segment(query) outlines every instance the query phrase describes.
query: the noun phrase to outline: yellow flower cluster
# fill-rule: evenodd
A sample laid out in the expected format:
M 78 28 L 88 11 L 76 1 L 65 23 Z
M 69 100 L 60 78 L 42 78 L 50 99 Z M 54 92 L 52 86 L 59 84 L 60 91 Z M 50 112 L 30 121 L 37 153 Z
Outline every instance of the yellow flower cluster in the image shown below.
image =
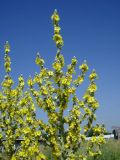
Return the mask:
M 39 53 L 37 53 L 37 56 L 35 61 L 37 65 L 40 65 L 38 66 L 43 67 L 44 63 L 44 60 L 41 58 Z
M 94 71 L 96 70 L 93 70 L 89 77 L 90 81 L 94 81 L 97 77 L 98 79 L 98 76 L 96 72 Z
M 58 73 L 60 71 L 62 67 L 61 63 L 56 61 L 53 65 L 53 67 Z
M 87 72 L 89 68 L 85 60 L 84 63 L 80 66 L 79 67 L 82 71 L 82 73 L 86 73 Z
M 95 93 L 97 91 L 97 87 L 95 83 L 94 83 L 90 84 L 90 86 L 88 87 L 88 91 L 91 93 Z
M 61 48 L 64 44 L 62 37 L 60 34 L 60 28 L 58 23 L 60 19 L 58 14 L 57 11 L 58 10 L 55 10 L 51 18 L 53 22 L 54 27 L 54 31 L 53 40 L 55 41 L 57 48 L 61 49 Z
M 55 8 L 54 13 L 51 17 L 52 21 L 53 19 L 53 24 L 56 23 L 58 23 L 60 20 L 60 18 L 58 14 L 56 9 Z
M 7 40 L 5 46 L 4 45 L 5 50 L 4 63 L 5 70 L 8 74 L 11 70 L 11 66 L 10 68 L 11 63 L 10 58 L 8 54 L 10 51 L 10 46 Z
M 5 153 L 7 159 L 10 160 L 27 159 L 31 159 L 32 157 L 37 159 L 40 158 L 45 160 L 46 159 L 44 155 L 39 151 L 39 144 L 38 139 L 40 139 L 41 133 L 40 129 L 38 131 L 39 124 L 37 123 L 35 111 L 35 106 L 33 102 L 32 98 L 29 92 L 23 90 L 25 85 L 24 80 L 22 75 L 17 78 L 19 82 L 17 87 L 13 88 L 14 81 L 12 79 L 10 75 L 10 69 L 11 71 L 10 64 L 10 57 L 8 56 L 8 52 L 10 52 L 10 46 L 8 42 L 6 42 L 5 49 L 5 59 L 4 57 L 5 63 L 5 69 L 6 73 L 5 78 L 1 84 L 2 88 L 2 90 L 0 93 L 0 128 L 3 130 L 0 130 L 0 141 L 3 143 L 1 144 L 4 149 L 4 155 Z M 23 140 L 19 148 L 19 150 L 16 150 L 15 146 L 16 142 L 17 139 L 21 139 L 22 138 Z M 29 78 L 28 82 L 29 86 L 32 86 L 32 83 Z
M 7 40 L 5 46 L 4 44 L 5 53 L 9 53 L 10 51 L 10 46 Z
M 76 57 L 73 57 L 71 61 L 71 64 L 67 66 L 68 72 L 67 70 L 67 74 L 73 75 L 71 74 L 75 73 L 75 68 L 77 64 L 77 60 Z

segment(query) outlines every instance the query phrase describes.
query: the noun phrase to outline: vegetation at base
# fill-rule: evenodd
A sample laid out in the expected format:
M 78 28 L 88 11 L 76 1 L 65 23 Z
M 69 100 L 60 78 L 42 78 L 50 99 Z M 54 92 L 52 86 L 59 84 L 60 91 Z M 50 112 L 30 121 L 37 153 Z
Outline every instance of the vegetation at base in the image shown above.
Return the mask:
M 103 145 L 102 152 L 103 156 L 102 154 L 101 158 L 98 159 L 101 160 L 120 160 L 120 140 L 108 140 L 106 144 L 107 145 Z
M 103 145 L 101 149 L 102 153 L 102 155 L 97 159 L 96 160 L 120 160 L 120 140 L 107 140 L 106 144 Z M 91 158 L 90 160 L 95 160 L 93 159 Z
M 102 153 L 102 154 L 99 158 L 93 159 L 95 158 L 88 158 L 88 160 L 120 160 L 120 140 L 116 140 L 110 139 L 111 140 L 107 140 L 106 144 L 103 145 L 101 149 Z M 49 160 L 54 160 L 52 157 L 51 150 L 50 148 L 46 148 L 46 150 L 44 152 L 46 156 L 47 156 Z M 80 160 L 78 159 L 80 158 L 76 159 L 76 160 Z

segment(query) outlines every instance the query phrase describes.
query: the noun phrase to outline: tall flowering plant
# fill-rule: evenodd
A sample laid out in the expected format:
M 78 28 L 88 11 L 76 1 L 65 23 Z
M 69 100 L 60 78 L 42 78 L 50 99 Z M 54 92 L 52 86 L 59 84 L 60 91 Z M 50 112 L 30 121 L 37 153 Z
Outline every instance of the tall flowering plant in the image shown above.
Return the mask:
M 57 53 L 51 70 L 47 69 L 44 64 L 44 58 L 43 60 L 38 52 L 35 62 L 40 68 L 40 72 L 35 74 L 33 78 L 29 76 L 27 83 L 29 87 L 26 91 L 24 88 L 25 83 L 22 75 L 18 77 L 18 85 L 15 87 L 13 86 L 14 82 L 10 74 L 11 70 L 11 62 L 9 54 L 10 50 L 10 46 L 8 42 L 6 42 L 5 47 L 4 65 L 6 74 L 4 79 L 2 83 L 1 82 L 2 89 L 0 92 L 0 144 L 4 150 L 4 154 L 8 160 L 46 160 L 47 158 L 40 149 L 39 141 L 41 140 L 44 146 L 50 147 L 52 151 L 52 155 L 54 160 L 87 160 L 89 156 L 96 158 L 101 154 L 100 147 L 105 142 L 104 137 L 104 133 L 105 129 L 101 125 L 97 125 L 93 127 L 93 121 L 97 119 L 95 113 L 99 106 L 99 104 L 95 96 L 95 92 L 97 91 L 96 80 L 98 76 L 94 69 L 89 76 L 89 85 L 86 90 L 81 100 L 77 94 L 77 90 L 84 81 L 87 71 L 88 73 L 89 68 L 85 60 L 79 67 L 81 73 L 75 78 L 77 63 L 77 59 L 73 57 L 70 64 L 67 67 L 66 71 L 64 71 L 65 64 L 63 55 L 61 50 L 64 44 L 64 42 L 60 32 L 61 29 L 59 25 L 60 18 L 58 14 L 57 10 L 55 10 L 51 18 L 53 23 L 54 28 L 54 32 L 53 39 L 56 45 L 57 49 Z M 48 122 L 46 123 L 36 117 L 36 105 L 41 110 L 45 111 L 48 118 Z M 92 128 L 93 132 L 93 135 L 89 141 L 86 141 L 86 136 Z M 20 147 L 16 147 L 16 141 L 21 139 Z
M 52 70 L 45 68 L 44 61 L 38 53 L 36 59 L 36 63 L 40 68 L 40 73 L 36 73 L 34 77 L 28 80 L 28 84 L 30 88 L 31 93 L 33 96 L 36 104 L 39 108 L 44 110 L 47 114 L 48 118 L 48 123 L 44 123 L 43 121 L 39 120 L 39 125 L 41 129 L 44 144 L 49 146 L 52 150 L 53 158 L 55 160 L 74 160 L 78 159 L 83 160 L 87 160 L 87 156 L 98 157 L 101 153 L 100 148 L 101 144 L 105 143 L 104 136 L 103 138 L 104 131 L 103 127 L 99 125 L 94 126 L 93 130 L 95 135 L 88 141 L 86 141 L 86 136 L 89 131 L 92 127 L 93 121 L 97 119 L 95 113 L 100 104 L 95 97 L 95 93 L 97 88 L 95 81 L 98 76 L 94 69 L 89 76 L 89 81 L 90 83 L 84 94 L 82 99 L 79 98 L 76 93 L 77 89 L 83 82 L 86 74 L 89 68 L 85 60 L 79 67 L 81 74 L 74 78 L 75 71 L 77 63 L 77 60 L 74 56 L 70 63 L 67 67 L 67 71 L 65 73 L 63 69 L 65 65 L 64 61 L 64 57 L 61 51 L 64 44 L 63 38 L 60 33 L 61 27 L 60 29 L 59 22 L 60 18 L 58 14 L 57 10 L 55 10 L 51 18 L 53 23 L 54 28 L 54 32 L 53 39 L 57 47 L 57 51 L 54 63 L 52 65 Z M 85 149 L 81 152 L 79 152 L 84 144 L 86 144 Z M 34 85 L 38 84 L 38 89 L 35 89 Z M 65 114 L 67 109 L 69 109 L 69 113 Z

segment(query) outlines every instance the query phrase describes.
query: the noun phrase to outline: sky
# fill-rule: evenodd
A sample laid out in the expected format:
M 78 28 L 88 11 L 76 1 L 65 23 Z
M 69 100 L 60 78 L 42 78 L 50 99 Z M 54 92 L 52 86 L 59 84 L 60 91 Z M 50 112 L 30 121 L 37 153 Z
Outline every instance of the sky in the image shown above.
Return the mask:
M 118 0 L 0 0 L 0 72 L 1 70 L 0 78 L 0 82 L 2 82 L 4 75 L 4 45 L 6 41 L 9 41 L 11 48 L 11 53 L 10 53 L 12 64 L 12 70 L 11 74 L 14 80 L 17 81 L 17 77 L 22 74 L 26 81 L 29 75 L 33 76 L 35 72 L 39 72 L 38 66 L 36 66 L 35 61 L 36 53 L 40 51 L 40 55 L 44 58 L 45 62 L 47 68 L 51 68 L 51 64 L 53 63 L 56 52 L 56 48 L 54 43 L 52 39 L 53 33 L 53 26 L 50 18 L 54 10 L 57 9 L 61 19 L 60 23 L 61 30 L 61 34 L 64 40 L 64 46 L 62 50 L 65 60 L 66 65 L 70 64 L 72 57 L 76 56 L 80 65 L 85 59 L 86 59 L 90 69 L 89 74 L 91 73 L 92 69 L 95 69 L 99 76 L 99 80 L 97 81 L 98 89 L 96 96 L 100 104 L 100 107 L 96 113 L 97 115 L 97 123 L 104 123 L 109 131 L 112 126 L 120 126 L 120 1 Z M 37 111 L 39 117 L 45 118 L 41 111 Z M 83 91 L 81 86 L 78 92 L 78 96 Z M 84 88 L 87 83 L 85 83 Z

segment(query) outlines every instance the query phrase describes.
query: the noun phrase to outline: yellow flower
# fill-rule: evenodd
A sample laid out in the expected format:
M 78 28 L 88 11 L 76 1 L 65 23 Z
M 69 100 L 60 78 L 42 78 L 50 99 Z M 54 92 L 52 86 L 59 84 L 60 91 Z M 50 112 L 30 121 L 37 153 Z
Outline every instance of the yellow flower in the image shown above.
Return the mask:
M 104 137 L 103 136 L 99 136 L 98 139 L 98 143 L 101 144 L 105 144 L 106 142 Z
M 28 156 L 26 151 L 20 151 L 19 154 L 20 157 L 22 157 L 26 158 Z
M 59 34 L 59 33 L 61 29 L 59 26 L 55 26 L 54 28 L 54 32 L 55 34 Z
M 64 43 L 61 35 L 59 34 L 54 34 L 53 39 L 55 42 L 57 46 L 57 47 L 65 45 L 64 44 Z
M 84 108 L 85 105 L 83 101 L 79 101 L 78 103 L 80 107 Z
M 30 122 L 28 123 L 33 123 L 33 119 L 32 118 L 27 116 L 26 119 L 26 121 Z
M 46 68 L 42 68 L 40 74 L 39 75 L 41 79 L 46 76 L 47 76 L 47 69 Z
M 96 84 L 95 83 L 91 84 L 88 88 L 88 90 L 91 94 L 92 93 L 96 92 L 97 88 Z
M 92 104 L 92 108 L 97 109 L 99 107 L 99 103 L 96 101 Z
M 72 113 L 77 116 L 80 116 L 80 112 L 81 113 L 79 109 L 78 107 L 77 109 L 78 106 L 75 107 L 74 105 L 75 109 L 73 109 Z
M 58 62 L 54 62 L 53 64 L 53 68 L 58 71 L 62 70 L 61 69 L 61 64 Z
M 42 78 L 37 74 L 36 74 L 33 81 L 35 83 L 42 84 Z
M 30 78 L 29 79 L 27 82 L 28 86 L 32 87 L 34 84 L 33 80 Z
M 73 57 L 72 61 L 72 65 L 76 65 L 77 64 L 77 60 L 76 57 Z
M 9 53 L 10 51 L 10 46 L 7 40 L 5 46 L 4 44 L 5 53 Z
M 27 134 L 31 132 L 31 129 L 28 127 L 27 127 L 23 129 L 23 133 Z
M 16 97 L 18 93 L 17 90 L 11 90 L 11 96 L 15 97 L 15 95 Z
M 55 42 L 60 41 L 62 40 L 62 36 L 59 34 L 54 34 L 53 39 Z
M 88 108 L 84 108 L 84 110 L 87 115 L 91 115 L 92 113 L 90 109 Z
M 49 130 L 50 135 L 54 135 L 55 132 L 55 129 L 51 127 L 47 130 Z M 52 137 L 55 138 L 54 136 Z
M 27 108 L 23 108 L 20 110 L 21 114 L 25 114 L 29 111 L 28 110 Z
M 16 160 L 18 159 L 14 156 L 12 156 L 11 160 Z
M 48 93 L 48 91 L 46 87 L 44 86 L 42 86 L 41 89 L 41 93 L 45 95 L 49 94 Z
M 86 65 L 86 61 L 84 61 L 84 63 L 80 66 L 78 67 L 83 71 L 81 72 L 86 73 L 87 72 L 89 68 L 87 64 Z
M 48 75 L 51 76 L 55 75 L 54 74 L 54 72 L 52 71 L 48 71 Z
M 36 91 L 33 91 L 33 95 L 34 97 L 38 97 L 39 95 L 40 94 Z
M 93 143 L 96 143 L 97 142 L 97 138 L 94 136 L 89 140 Z
M 66 150 L 68 148 L 69 148 L 70 145 L 67 143 L 65 145 Z
M 58 16 L 57 10 L 55 10 L 52 16 L 51 15 L 51 19 L 54 21 L 52 22 L 58 22 L 60 19 L 59 14 Z
M 90 96 L 89 96 L 87 100 L 88 101 L 86 102 L 90 104 L 95 102 L 95 98 Z
M 2 82 L 2 86 L 5 87 L 9 87 L 13 85 L 14 84 L 13 80 L 9 77 L 5 77 L 7 78 Z
M 45 61 L 41 58 L 40 57 L 39 53 L 37 53 L 37 56 L 35 61 L 37 65 L 43 66 L 44 62 Z
M 19 81 L 24 81 L 23 76 L 21 74 L 18 78 Z
M 9 119 L 6 119 L 5 122 L 7 125 L 11 122 L 10 121 Z
M 66 77 L 63 77 L 61 81 L 62 85 L 66 85 L 68 81 Z
M 76 88 L 72 87 L 68 89 L 68 93 L 72 93 L 71 94 L 75 93 Z
M 95 156 L 94 155 L 94 154 L 90 149 L 88 152 L 91 157 Z
M 74 129 L 75 127 L 75 122 L 72 122 L 69 127 L 70 129 Z
M 94 81 L 97 77 L 98 79 L 98 77 L 97 73 L 93 70 L 89 77 L 90 81 Z
M 34 133 L 35 137 L 37 137 L 41 135 L 41 131 L 37 131 Z
M 81 84 L 82 84 L 82 83 L 84 80 L 84 76 L 78 76 L 78 77 L 74 82 L 75 85 L 78 86 Z
M 30 144 L 30 140 L 28 138 L 24 141 L 25 145 L 29 145 Z
M 5 69 L 6 68 L 9 68 L 11 63 L 11 62 L 6 61 L 4 64 Z
M 64 44 L 64 43 L 62 39 L 57 41 L 56 42 L 57 47 L 65 45 Z
M 100 134 L 102 132 L 102 128 L 99 126 L 95 126 L 93 129 L 94 133 L 96 134 Z

